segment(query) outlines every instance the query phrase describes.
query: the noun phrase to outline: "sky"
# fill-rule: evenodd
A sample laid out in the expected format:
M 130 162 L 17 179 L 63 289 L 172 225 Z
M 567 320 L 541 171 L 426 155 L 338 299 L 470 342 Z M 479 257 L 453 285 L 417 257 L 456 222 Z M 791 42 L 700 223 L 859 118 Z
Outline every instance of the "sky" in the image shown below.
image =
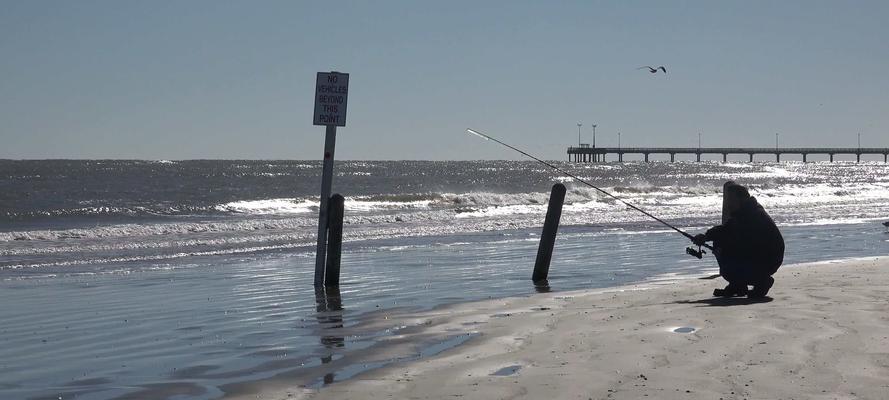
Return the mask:
M 373 1 L 100 1 L 0 0 L 0 158 L 231 159 L 321 159 L 325 128 L 313 125 L 315 72 L 332 70 L 350 73 L 347 125 L 337 130 L 336 159 L 389 160 L 521 159 L 520 155 L 465 133 L 466 127 L 480 130 L 546 159 L 566 159 L 565 148 L 578 142 L 577 123 L 582 123 L 582 142 L 588 143 L 595 123 L 597 146 L 615 146 L 620 131 L 622 146 L 696 146 L 700 132 L 703 146 L 774 146 L 776 132 L 782 146 L 857 146 L 858 132 L 864 147 L 889 147 L 889 2 L 883 1 Z M 642 65 L 666 66 L 668 74 L 636 69 Z

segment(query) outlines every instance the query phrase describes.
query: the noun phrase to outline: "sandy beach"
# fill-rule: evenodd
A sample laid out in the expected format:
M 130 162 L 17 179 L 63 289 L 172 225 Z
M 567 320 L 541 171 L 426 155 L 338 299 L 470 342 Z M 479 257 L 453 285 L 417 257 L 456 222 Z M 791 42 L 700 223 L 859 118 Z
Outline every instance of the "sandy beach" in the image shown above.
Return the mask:
M 413 316 L 426 330 L 444 335 L 465 332 L 477 333 L 463 345 L 413 362 L 403 362 L 359 374 L 355 378 L 316 389 L 294 386 L 283 378 L 242 386 L 227 397 L 238 399 L 360 399 L 383 398 L 416 399 L 459 398 L 484 399 L 638 399 L 643 398 L 716 399 L 889 399 L 889 273 L 889 258 L 882 257 L 784 266 L 775 276 L 777 282 L 770 293 L 771 301 L 754 302 L 745 298 L 715 299 L 710 296 L 713 288 L 723 286 L 722 280 L 694 279 L 629 286 L 605 290 L 543 293 L 527 297 L 485 301 L 457 305 Z

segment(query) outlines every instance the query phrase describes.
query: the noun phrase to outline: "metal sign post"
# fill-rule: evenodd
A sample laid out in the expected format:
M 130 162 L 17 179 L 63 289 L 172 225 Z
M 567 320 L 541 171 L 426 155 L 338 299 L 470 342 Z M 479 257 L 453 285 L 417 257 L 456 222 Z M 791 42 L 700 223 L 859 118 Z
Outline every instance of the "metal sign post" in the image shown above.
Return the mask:
M 333 166 L 337 126 L 345 126 L 349 75 L 344 73 L 334 72 L 325 73 L 319 72 L 316 79 L 314 125 L 326 125 L 326 130 L 319 211 L 319 217 L 314 282 L 314 286 L 318 287 L 322 286 L 324 282 L 328 221 L 328 205 L 332 187 Z

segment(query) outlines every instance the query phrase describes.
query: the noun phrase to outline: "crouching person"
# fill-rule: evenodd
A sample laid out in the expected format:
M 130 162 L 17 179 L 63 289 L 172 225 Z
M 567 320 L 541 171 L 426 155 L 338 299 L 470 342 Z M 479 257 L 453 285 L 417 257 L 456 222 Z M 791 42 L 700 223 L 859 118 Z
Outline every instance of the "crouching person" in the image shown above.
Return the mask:
M 728 297 L 745 295 L 751 298 L 764 298 L 774 283 L 772 276 L 782 264 L 785 249 L 783 237 L 772 219 L 746 188 L 732 181 L 727 181 L 724 186 L 725 206 L 724 212 L 730 216 L 723 224 L 710 229 L 704 234 L 698 234 L 693 240 L 697 246 L 709 241 L 713 242 L 714 254 L 718 261 L 720 274 L 729 284 L 723 289 L 714 289 L 714 296 Z M 747 286 L 753 286 L 751 291 Z

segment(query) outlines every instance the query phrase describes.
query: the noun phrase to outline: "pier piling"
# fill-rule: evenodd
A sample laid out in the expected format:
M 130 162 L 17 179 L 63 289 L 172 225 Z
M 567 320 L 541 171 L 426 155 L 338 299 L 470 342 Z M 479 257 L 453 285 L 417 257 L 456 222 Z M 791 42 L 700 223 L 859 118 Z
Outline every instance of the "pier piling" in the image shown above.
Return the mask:
M 328 231 L 327 256 L 325 273 L 324 286 L 331 287 L 335 287 L 339 285 L 341 257 L 342 238 L 344 211 L 344 197 L 339 194 L 334 194 L 329 198 Z
M 547 279 L 555 241 L 566 191 L 566 187 L 562 183 L 558 183 L 552 186 L 551 195 L 549 199 L 548 208 L 541 237 L 536 260 L 532 277 L 532 281 L 537 282 L 543 281 Z

